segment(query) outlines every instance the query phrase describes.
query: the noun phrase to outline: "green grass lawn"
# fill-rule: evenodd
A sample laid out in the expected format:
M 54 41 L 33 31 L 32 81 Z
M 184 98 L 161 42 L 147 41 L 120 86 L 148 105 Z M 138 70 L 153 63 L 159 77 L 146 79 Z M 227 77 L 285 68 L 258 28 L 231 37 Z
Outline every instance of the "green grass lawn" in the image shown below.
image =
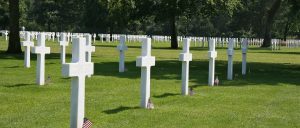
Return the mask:
M 173 128 L 178 127 L 182 128 L 223 127 L 229 128 L 234 127 L 240 128 L 247 127 L 280 127 L 284 128 L 293 127 L 300 127 L 300 49 L 291 49 L 283 48 L 279 51 L 273 52 L 268 49 L 252 48 L 248 49 L 248 68 L 246 77 L 241 77 L 241 50 L 236 48 L 234 59 L 234 74 L 238 74 L 233 81 L 226 80 L 227 68 L 227 60 L 226 49 L 217 48 L 218 54 L 216 61 L 216 75 L 220 78 L 221 85 L 217 87 L 211 87 L 207 86 L 208 72 L 207 48 L 200 48 L 192 46 L 191 51 L 193 55 L 193 60 L 190 64 L 190 86 L 193 86 L 196 93 L 194 96 L 181 96 L 181 62 L 177 60 L 181 49 L 175 50 L 169 49 L 169 43 L 153 43 L 152 55 L 156 57 L 156 65 L 151 68 L 151 98 L 156 106 L 154 110 L 139 109 L 140 95 L 140 68 L 135 66 L 135 58 L 141 54 L 140 43 L 126 43 L 129 47 L 126 53 L 126 67 L 128 71 L 118 74 L 118 52 L 116 48 L 117 42 L 111 43 L 96 42 L 96 52 L 91 56 L 95 66 L 94 75 L 86 80 L 85 115 L 93 123 L 93 127 L 114 128 L 141 128 L 145 127 Z M 64 128 L 69 127 L 70 119 L 70 91 L 71 79 L 62 77 L 58 42 L 47 42 L 47 46 L 51 46 L 51 54 L 46 56 L 46 77 L 50 76 L 50 82 L 44 86 L 35 85 L 36 56 L 32 54 L 31 59 L 31 68 L 27 69 L 23 66 L 23 55 L 14 55 L 4 53 L 7 47 L 5 39 L 1 36 L 0 41 L 0 128 L 39 128 L 43 127 L 52 128 Z M 71 58 L 71 45 L 67 50 L 67 63 Z

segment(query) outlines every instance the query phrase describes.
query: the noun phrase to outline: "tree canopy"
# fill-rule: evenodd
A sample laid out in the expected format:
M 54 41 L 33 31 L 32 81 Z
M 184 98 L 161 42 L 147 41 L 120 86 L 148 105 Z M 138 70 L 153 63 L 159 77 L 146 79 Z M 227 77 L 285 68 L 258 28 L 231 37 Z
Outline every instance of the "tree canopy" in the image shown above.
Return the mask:
M 62 31 L 79 32 L 102 33 L 109 33 L 159 35 L 171 35 L 172 39 L 172 48 L 177 48 L 177 42 L 176 35 L 189 36 L 246 37 L 265 38 L 279 38 L 283 39 L 290 38 L 300 38 L 300 18 L 299 14 L 300 2 L 297 0 L 41 0 L 19 0 L 20 20 L 19 19 L 20 27 L 25 26 L 26 30 L 41 31 Z M 8 0 L 2 0 L 0 3 L 0 29 L 9 29 L 9 4 Z

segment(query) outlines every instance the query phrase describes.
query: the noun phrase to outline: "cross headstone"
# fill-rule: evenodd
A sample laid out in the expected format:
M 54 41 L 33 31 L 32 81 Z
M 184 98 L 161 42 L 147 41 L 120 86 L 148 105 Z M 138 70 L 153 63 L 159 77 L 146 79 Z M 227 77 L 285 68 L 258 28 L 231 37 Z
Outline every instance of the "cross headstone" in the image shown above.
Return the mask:
M 30 66 L 30 47 L 34 46 L 34 43 L 30 41 L 30 34 L 31 33 L 27 32 L 25 34 L 25 41 L 22 42 L 22 46 L 25 47 L 24 56 L 24 66 L 27 68 L 31 67 Z
M 117 47 L 117 51 L 118 49 L 120 53 L 119 58 L 119 72 L 124 72 L 125 70 L 125 52 L 127 49 L 127 47 L 125 43 L 126 39 L 125 35 L 121 35 L 123 36 L 120 36 L 120 43 Z
M 60 38 L 61 33 L 58 33 L 57 31 L 56 35 L 58 43 L 61 39 Z
M 86 46 L 86 40 L 85 38 L 81 38 L 77 37 L 79 38 L 73 38 L 72 49 L 72 61 L 71 63 L 67 63 L 62 65 L 62 72 L 63 76 L 71 77 L 71 91 L 71 117 L 70 127 L 73 128 L 82 128 L 83 124 L 84 116 L 84 109 L 85 89 L 85 77 L 89 75 L 92 75 L 94 71 L 94 64 L 91 62 L 86 62 L 85 58 Z
M 228 49 L 227 51 L 228 59 L 228 63 L 227 78 L 228 80 L 232 80 L 233 78 L 233 63 L 234 49 L 234 39 L 230 38 L 232 39 L 229 39 Z
M 86 62 L 91 62 L 92 54 L 92 52 L 95 52 L 95 46 L 92 46 L 91 37 L 91 36 L 92 35 L 88 34 L 85 36 L 86 40 L 86 55 L 85 59 L 86 57 Z M 91 75 L 88 75 L 88 77 L 91 77 Z
M 217 52 L 215 50 L 215 39 L 210 39 L 209 42 L 209 49 L 208 53 L 209 63 L 209 72 L 208 81 L 208 85 L 213 86 L 214 86 L 214 82 L 215 70 L 215 59 L 217 56 Z
M 91 62 L 91 56 L 92 52 L 95 52 L 95 46 L 92 46 L 91 41 L 91 36 L 92 35 L 88 34 L 84 37 L 86 37 L 86 60 L 87 62 Z
M 182 95 L 188 95 L 188 88 L 189 84 L 188 86 L 189 78 L 189 61 L 192 61 L 192 55 L 189 51 L 190 43 L 190 39 L 188 38 L 184 38 L 183 41 L 183 49 L 181 54 L 180 52 L 179 59 L 181 62 L 182 60 L 182 77 L 181 75 L 182 79 Z
M 45 54 L 50 54 L 50 47 L 45 47 L 45 34 L 43 33 L 39 33 L 41 34 L 38 34 L 37 42 L 37 46 L 33 47 L 32 48 L 32 53 L 38 54 L 37 55 L 37 67 L 36 71 L 37 75 L 36 77 L 36 81 L 38 85 L 44 85 L 45 81 Z
M 247 54 L 248 40 L 246 39 L 245 38 L 242 42 L 242 75 L 246 75 L 246 58 Z
M 68 43 L 66 38 L 66 34 L 65 33 L 61 33 L 60 38 L 60 39 L 59 43 L 61 48 L 60 51 L 61 59 L 61 63 L 64 64 L 65 62 L 66 50 L 66 46 L 68 46 Z
M 4 33 L 6 41 L 8 40 L 8 31 L 5 31 Z
M 142 52 L 141 56 L 137 57 L 136 64 L 137 67 L 141 67 L 141 104 L 140 104 L 142 108 L 147 108 L 148 101 L 150 97 L 150 72 L 151 66 L 154 66 L 155 64 L 155 57 L 153 56 L 151 56 L 151 38 L 141 38 L 142 42 Z

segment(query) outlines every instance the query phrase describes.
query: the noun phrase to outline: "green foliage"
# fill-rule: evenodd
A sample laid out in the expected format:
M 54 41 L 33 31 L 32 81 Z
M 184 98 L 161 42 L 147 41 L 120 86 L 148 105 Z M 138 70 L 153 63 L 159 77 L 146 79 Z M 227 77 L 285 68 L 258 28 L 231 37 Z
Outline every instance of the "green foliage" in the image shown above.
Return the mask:
M 8 0 L 1 0 L 0 3 L 0 29 L 8 29 L 8 23 L 9 25 L 8 21 L 9 17 L 8 8 Z
M 267 12 L 270 8 L 274 0 L 41 0 L 20 0 L 20 9 L 21 15 L 20 22 L 20 26 L 25 26 L 27 30 L 50 31 L 65 31 L 80 32 L 103 33 L 147 34 L 156 35 L 170 35 L 172 31 L 170 24 L 172 17 L 175 17 L 177 35 L 198 36 L 223 36 L 246 37 L 264 37 L 264 32 Z M 284 0 L 280 9 L 274 20 L 274 26 L 271 32 L 274 38 L 279 38 L 300 36 L 299 2 L 296 0 Z M 0 27 L 3 29 L 8 29 L 8 0 L 2 0 L 0 3 Z

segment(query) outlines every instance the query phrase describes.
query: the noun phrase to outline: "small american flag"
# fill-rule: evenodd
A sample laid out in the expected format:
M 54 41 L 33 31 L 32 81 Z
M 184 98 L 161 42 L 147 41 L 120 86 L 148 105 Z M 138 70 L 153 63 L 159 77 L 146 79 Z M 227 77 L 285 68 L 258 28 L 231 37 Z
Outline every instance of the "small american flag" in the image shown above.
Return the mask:
M 91 121 L 86 118 L 84 118 L 84 120 L 83 127 L 81 128 L 91 128 L 92 124 L 92 122 L 89 122 Z

